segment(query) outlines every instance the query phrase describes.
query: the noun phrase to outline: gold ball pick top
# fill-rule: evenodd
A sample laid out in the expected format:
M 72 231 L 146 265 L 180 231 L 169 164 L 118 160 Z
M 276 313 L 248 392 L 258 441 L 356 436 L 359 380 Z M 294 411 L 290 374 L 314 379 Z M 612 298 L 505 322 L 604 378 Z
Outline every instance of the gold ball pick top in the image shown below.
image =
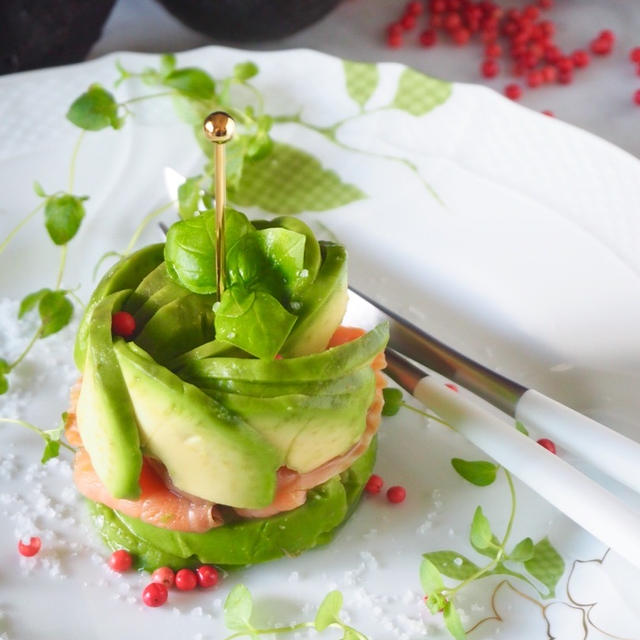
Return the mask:
M 226 201 L 226 166 L 224 144 L 233 138 L 236 126 L 235 122 L 230 115 L 222 111 L 217 111 L 210 114 L 205 120 L 203 126 L 204 133 L 208 140 L 215 143 L 214 163 L 215 173 L 216 227 L 216 286 L 219 301 L 224 290 L 224 276 L 225 270 L 224 259 L 225 255 L 224 236 L 224 212 Z

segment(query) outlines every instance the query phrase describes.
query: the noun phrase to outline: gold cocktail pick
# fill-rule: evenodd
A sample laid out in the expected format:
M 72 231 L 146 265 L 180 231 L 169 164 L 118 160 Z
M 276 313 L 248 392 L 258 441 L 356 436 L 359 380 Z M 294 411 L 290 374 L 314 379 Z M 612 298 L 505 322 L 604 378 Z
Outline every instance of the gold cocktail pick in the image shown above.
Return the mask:
M 215 171 L 216 229 L 216 288 L 219 301 L 224 290 L 225 256 L 224 229 L 224 212 L 226 201 L 226 171 L 224 143 L 228 142 L 233 136 L 235 132 L 235 122 L 230 115 L 222 111 L 216 111 L 207 116 L 203 125 L 205 135 L 211 142 L 215 143 L 214 163 Z

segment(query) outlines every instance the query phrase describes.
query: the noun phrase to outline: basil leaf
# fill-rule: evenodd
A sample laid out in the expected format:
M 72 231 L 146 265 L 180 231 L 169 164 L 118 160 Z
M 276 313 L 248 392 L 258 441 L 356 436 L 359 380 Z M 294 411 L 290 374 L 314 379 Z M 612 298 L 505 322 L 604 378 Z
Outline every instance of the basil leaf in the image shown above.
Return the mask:
M 233 72 L 234 78 L 242 82 L 243 82 L 255 76 L 259 73 L 259 69 L 255 63 L 249 61 L 247 62 L 239 63 L 234 66 Z
M 211 76 L 201 69 L 197 68 L 184 68 L 175 70 L 166 75 L 163 80 L 163 84 L 177 90 L 180 93 L 186 96 L 198 99 L 210 99 L 214 97 L 215 89 L 215 84 Z
M 482 511 L 482 507 L 478 506 L 474 514 L 470 531 L 470 539 L 473 546 L 480 549 L 484 549 L 490 545 L 492 538 L 492 534 L 490 524 L 488 520 Z
M 555 594 L 555 588 L 565 569 L 565 564 L 563 559 L 551 544 L 546 536 L 534 546 L 533 553 L 533 557 L 524 563 L 525 568 L 532 576 L 538 580 L 548 588 L 549 592 L 546 597 L 553 597 Z
M 20 304 L 18 315 L 19 320 L 27 313 L 37 306 L 44 295 L 51 292 L 51 290 L 47 288 L 44 288 L 37 291 L 29 294 L 23 298 Z
M 56 245 L 63 245 L 69 242 L 76 234 L 85 215 L 85 210 L 81 198 L 68 194 L 61 194 L 63 195 L 51 196 L 47 199 L 45 209 L 45 225 L 51 238 Z
M 178 196 L 179 212 L 180 218 L 184 220 L 192 218 L 197 210 L 200 197 L 200 188 L 201 176 L 198 175 L 187 179 L 178 189 Z
M 224 291 L 220 305 L 216 311 L 215 322 L 216 339 L 228 342 L 259 358 L 272 360 L 278 353 L 295 324 L 297 317 L 286 310 L 274 296 L 262 291 L 249 291 L 238 284 Z
M 452 458 L 451 463 L 456 472 L 466 480 L 471 483 L 477 486 L 487 486 L 491 484 L 495 481 L 497 472 L 499 467 L 495 464 L 487 461 L 469 461 L 457 458 Z
M 72 103 L 66 115 L 67 119 L 75 125 L 85 130 L 96 131 L 112 126 L 115 130 L 122 126 L 123 119 L 118 117 L 118 105 L 112 94 L 97 84 L 92 84 L 89 89 Z
M 403 394 L 399 389 L 393 388 L 385 388 L 383 391 L 384 404 L 382 410 L 382 415 L 387 416 L 393 416 L 397 414 L 402 406 L 403 398 Z
M 455 640 L 466 640 L 466 635 L 460 617 L 455 607 L 451 601 L 447 601 L 444 607 L 443 614 L 444 620 L 448 631 Z
M 252 613 L 253 605 L 252 597 L 247 587 L 242 584 L 237 584 L 231 591 L 227 597 L 224 604 L 224 623 L 227 628 L 240 631 L 248 629 L 251 629 L 250 618 Z
M 63 291 L 48 291 L 42 297 L 39 302 L 39 312 L 41 320 L 41 338 L 56 333 L 69 324 L 73 314 L 73 306 Z
M 534 545 L 531 538 L 527 537 L 519 542 L 508 556 L 508 559 L 517 562 L 525 562 L 531 559 L 534 554 Z
M 343 597 L 340 591 L 335 590 L 328 593 L 320 605 L 316 614 L 314 622 L 314 625 L 317 631 L 323 631 L 331 624 L 338 620 L 338 616 L 343 604 Z

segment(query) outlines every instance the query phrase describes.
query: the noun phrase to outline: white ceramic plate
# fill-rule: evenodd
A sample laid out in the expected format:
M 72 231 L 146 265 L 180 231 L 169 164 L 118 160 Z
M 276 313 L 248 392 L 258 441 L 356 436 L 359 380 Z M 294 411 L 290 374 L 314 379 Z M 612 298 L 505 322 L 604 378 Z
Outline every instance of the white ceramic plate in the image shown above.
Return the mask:
M 304 212 L 305 219 L 348 245 L 352 283 L 463 352 L 638 439 L 640 360 L 640 163 L 622 151 L 582 131 L 515 105 L 483 87 L 429 81 L 395 63 L 362 68 L 310 51 L 258 53 L 211 47 L 179 55 L 179 65 L 201 65 L 216 77 L 227 76 L 235 63 L 251 59 L 261 68 L 253 82 L 264 95 L 267 113 L 301 121 L 276 123 L 273 138 L 313 156 L 310 179 L 335 185 L 327 204 L 360 192 L 363 197 L 333 209 Z M 331 588 L 342 589 L 350 622 L 374 639 L 445 638 L 442 621 L 424 608 L 417 572 L 422 553 L 449 548 L 480 564 L 484 559 L 469 546 L 468 531 L 475 506 L 481 505 L 499 536 L 507 523 L 509 502 L 505 478 L 482 490 L 465 482 L 451 469 L 450 458 L 480 459 L 486 457 L 454 433 L 405 411 L 382 424 L 378 470 L 388 484 L 404 484 L 409 496 L 401 506 L 368 496 L 330 547 L 233 573 L 214 592 L 171 593 L 170 603 L 157 611 L 139 605 L 146 576 L 112 574 L 104 566 L 105 550 L 87 525 L 84 507 L 71 488 L 68 458 L 39 467 L 40 444 L 31 433 L 7 424 L 0 430 L 0 637 L 35 640 L 42 638 L 224 638 L 221 604 L 232 586 L 242 581 L 253 591 L 260 625 L 313 619 L 313 609 Z M 518 482 L 518 504 L 512 541 L 548 536 L 567 564 L 553 599 L 536 604 L 489 577 L 462 591 L 457 601 L 466 629 L 493 615 L 468 635 L 473 639 L 537 640 L 551 636 L 569 640 L 615 636 L 637 639 L 640 622 L 633 610 L 637 573 L 617 558 L 584 563 L 575 561 L 601 558 L 606 549 Z M 132 103 L 136 116 L 121 130 L 87 134 L 79 151 L 74 193 L 90 195 L 87 218 L 70 248 L 65 284 L 86 299 L 96 259 L 107 250 L 122 249 L 142 217 L 165 200 L 162 170 L 167 165 L 188 176 L 198 172 L 203 158 L 187 127 L 177 120 L 167 100 Z M 37 202 L 30 185 L 37 178 L 48 192 L 66 189 L 69 159 L 78 133 L 63 117 L 71 101 L 93 81 L 112 87 L 116 56 L 130 70 L 158 63 L 155 56 L 124 53 L 75 66 L 0 78 L 0 238 Z M 0 414 L 52 427 L 66 404 L 67 390 L 75 375 L 70 354 L 74 331 L 71 327 L 39 344 L 12 377 L 12 391 L 0 399 Z M 19 299 L 27 292 L 55 283 L 58 255 L 39 221 L 30 223 L 0 256 L 1 357 L 14 358 L 36 325 L 13 320 Z M 283 164 L 290 173 L 288 203 L 308 210 L 300 167 Z M 43 537 L 43 550 L 35 559 L 18 559 L 16 538 L 35 533 Z M 120 102 L 152 89 L 124 84 L 117 92 Z M 258 216 L 260 198 L 248 188 L 243 209 Z M 536 593 L 515 579 L 512 584 L 534 599 Z M 152 225 L 140 241 L 158 240 Z M 318 130 L 336 125 L 334 139 Z M 608 484 L 632 503 L 639 500 Z

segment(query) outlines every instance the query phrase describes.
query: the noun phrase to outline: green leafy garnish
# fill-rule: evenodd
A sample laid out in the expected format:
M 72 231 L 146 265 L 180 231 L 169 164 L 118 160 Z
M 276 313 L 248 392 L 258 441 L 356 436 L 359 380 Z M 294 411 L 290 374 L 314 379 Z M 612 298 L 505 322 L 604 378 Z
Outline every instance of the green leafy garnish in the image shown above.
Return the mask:
M 45 226 L 51 238 L 56 245 L 63 245 L 68 243 L 76 234 L 85 215 L 85 211 L 83 203 L 83 198 L 67 194 L 62 194 L 48 197 L 45 206 Z
M 179 214 L 182 220 L 193 218 L 198 209 L 198 205 L 200 197 L 200 192 L 202 177 L 199 175 L 187 179 L 178 189 L 178 200 Z
M 327 595 L 319 607 L 314 620 L 314 625 L 317 631 L 323 631 L 331 625 L 339 621 L 338 617 L 343 604 L 343 598 L 340 591 L 334 590 Z
M 118 105 L 112 94 L 98 84 L 92 84 L 87 91 L 76 99 L 70 107 L 66 115 L 67 119 L 75 125 L 84 130 L 97 131 L 109 127 L 119 129 L 123 123 L 123 119 L 118 116 Z
M 67 418 L 66 412 L 61 415 L 61 419 L 58 426 L 54 429 L 44 430 L 28 422 L 18 419 L 4 418 L 0 418 L 0 423 L 16 424 L 36 433 L 43 439 L 45 445 L 41 459 L 41 463 L 44 464 L 53 458 L 57 457 L 61 446 L 74 453 L 75 449 L 61 440 Z
M 474 513 L 470 531 L 470 541 L 475 548 L 484 549 L 490 545 L 492 540 L 492 534 L 490 524 L 488 520 L 482 511 L 482 509 L 479 505 Z
M 458 458 L 454 458 L 450 461 L 453 467 L 459 475 L 469 482 L 477 486 L 487 486 L 491 484 L 495 481 L 497 472 L 499 467 L 493 463 L 485 461 L 468 461 Z
M 69 324 L 73 314 L 73 305 L 68 298 L 66 292 L 60 290 L 54 291 L 48 290 L 40 299 L 38 305 L 38 309 L 41 321 L 40 337 L 44 337 L 56 333 Z
M 388 387 L 383 390 L 383 395 L 384 403 L 382 411 L 382 415 L 387 416 L 393 416 L 398 413 L 403 404 L 403 394 L 399 389 Z
M 553 597 L 555 594 L 555 588 L 565 569 L 565 564 L 563 559 L 551 544 L 546 536 L 533 547 L 533 553 L 532 557 L 524 562 L 525 569 L 535 578 L 547 587 L 549 593 L 544 597 Z

